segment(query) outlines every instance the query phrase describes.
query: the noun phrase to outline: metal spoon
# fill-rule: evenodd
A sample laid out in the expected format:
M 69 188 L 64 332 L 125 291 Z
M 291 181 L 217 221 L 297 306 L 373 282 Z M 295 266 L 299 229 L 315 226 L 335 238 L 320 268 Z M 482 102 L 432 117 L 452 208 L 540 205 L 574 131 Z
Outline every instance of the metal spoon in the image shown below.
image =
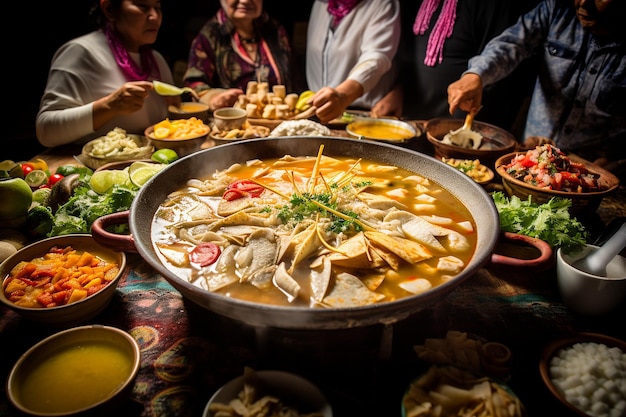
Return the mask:
M 606 267 L 611 261 L 626 245 L 626 223 L 623 223 L 615 234 L 601 246 L 590 254 L 578 260 L 572 264 L 574 267 L 590 274 L 601 276 L 606 276 Z

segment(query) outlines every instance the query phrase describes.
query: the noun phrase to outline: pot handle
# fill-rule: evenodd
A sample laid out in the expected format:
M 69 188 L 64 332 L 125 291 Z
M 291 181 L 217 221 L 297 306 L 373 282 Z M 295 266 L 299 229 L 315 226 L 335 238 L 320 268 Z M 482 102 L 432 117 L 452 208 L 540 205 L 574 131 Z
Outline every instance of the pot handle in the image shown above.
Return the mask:
M 101 245 L 117 251 L 131 252 L 136 253 L 138 252 L 132 235 L 125 235 L 112 233 L 105 230 L 108 226 L 128 223 L 130 211 L 128 210 L 102 216 L 96 219 L 91 226 L 91 233 L 94 240 Z
M 532 259 L 524 259 L 511 257 L 495 253 L 491 257 L 491 264 L 496 265 L 515 266 L 517 267 L 542 269 L 552 265 L 553 259 L 553 251 L 551 246 L 546 241 L 517 233 L 503 232 L 501 236 L 505 239 L 515 243 L 522 243 L 536 248 L 540 251 L 540 255 L 536 258 Z

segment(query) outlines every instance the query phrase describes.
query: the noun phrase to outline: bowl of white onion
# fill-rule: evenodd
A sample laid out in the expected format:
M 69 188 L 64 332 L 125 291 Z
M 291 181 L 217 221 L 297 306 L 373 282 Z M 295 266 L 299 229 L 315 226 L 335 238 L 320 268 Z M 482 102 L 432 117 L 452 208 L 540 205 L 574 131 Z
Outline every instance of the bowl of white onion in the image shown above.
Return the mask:
M 541 356 L 539 368 L 542 380 L 552 395 L 568 409 L 583 417 L 613 416 L 618 417 L 626 415 L 626 361 L 626 342 L 607 335 L 583 332 L 570 335 L 553 340 L 546 345 Z

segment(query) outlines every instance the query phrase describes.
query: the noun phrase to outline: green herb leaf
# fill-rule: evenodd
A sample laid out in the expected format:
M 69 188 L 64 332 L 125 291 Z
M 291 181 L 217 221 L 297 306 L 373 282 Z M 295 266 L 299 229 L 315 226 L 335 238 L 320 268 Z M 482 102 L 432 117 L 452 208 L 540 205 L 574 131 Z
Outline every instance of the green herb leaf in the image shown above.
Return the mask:
M 570 199 L 557 197 L 551 198 L 548 202 L 541 204 L 533 203 L 530 195 L 527 200 L 522 200 L 516 196 L 507 197 L 503 192 L 498 191 L 491 194 L 499 214 L 501 230 L 525 235 L 541 239 L 547 242 L 554 248 L 562 247 L 565 251 L 581 249 L 587 242 L 589 235 L 583 224 L 576 219 L 570 217 L 569 209 L 572 203 Z

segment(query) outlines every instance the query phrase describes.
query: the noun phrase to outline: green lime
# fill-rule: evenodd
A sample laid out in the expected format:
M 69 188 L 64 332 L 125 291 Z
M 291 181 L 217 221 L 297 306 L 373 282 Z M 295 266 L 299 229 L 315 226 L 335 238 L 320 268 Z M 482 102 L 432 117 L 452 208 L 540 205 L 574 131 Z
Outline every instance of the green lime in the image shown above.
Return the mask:
M 130 180 L 135 186 L 140 187 L 144 185 L 147 181 L 160 171 L 161 167 L 158 165 L 153 166 L 155 167 L 151 167 L 145 166 L 146 167 L 141 167 L 137 169 L 129 171 Z
M 32 193 L 32 199 L 33 203 L 36 203 L 41 205 L 45 204 L 46 200 L 52 191 L 51 188 L 41 188 L 34 190 Z
M 91 177 L 89 182 L 90 186 L 93 190 L 99 194 L 104 194 L 111 188 L 115 185 L 121 185 L 125 184 L 129 177 L 127 172 L 122 170 L 102 170 L 94 173 Z
M 20 178 L 24 178 L 24 174 L 21 165 L 11 160 L 5 160 L 0 163 L 0 171 L 6 171 L 8 177 L 13 178 L 19 177 Z
M 32 190 L 25 180 L 20 178 L 12 178 L 0 180 L 0 220 L 2 220 L 4 228 L 10 226 L 5 222 L 10 219 L 14 219 L 26 215 L 32 203 Z
M 35 169 L 30 172 L 26 175 L 24 179 L 29 186 L 33 189 L 36 189 L 42 185 L 46 184 L 48 180 L 48 174 L 43 170 L 39 169 Z
M 156 162 L 167 164 L 171 163 L 175 161 L 179 158 L 178 154 L 173 149 L 163 148 L 156 151 L 152 154 L 151 159 Z

